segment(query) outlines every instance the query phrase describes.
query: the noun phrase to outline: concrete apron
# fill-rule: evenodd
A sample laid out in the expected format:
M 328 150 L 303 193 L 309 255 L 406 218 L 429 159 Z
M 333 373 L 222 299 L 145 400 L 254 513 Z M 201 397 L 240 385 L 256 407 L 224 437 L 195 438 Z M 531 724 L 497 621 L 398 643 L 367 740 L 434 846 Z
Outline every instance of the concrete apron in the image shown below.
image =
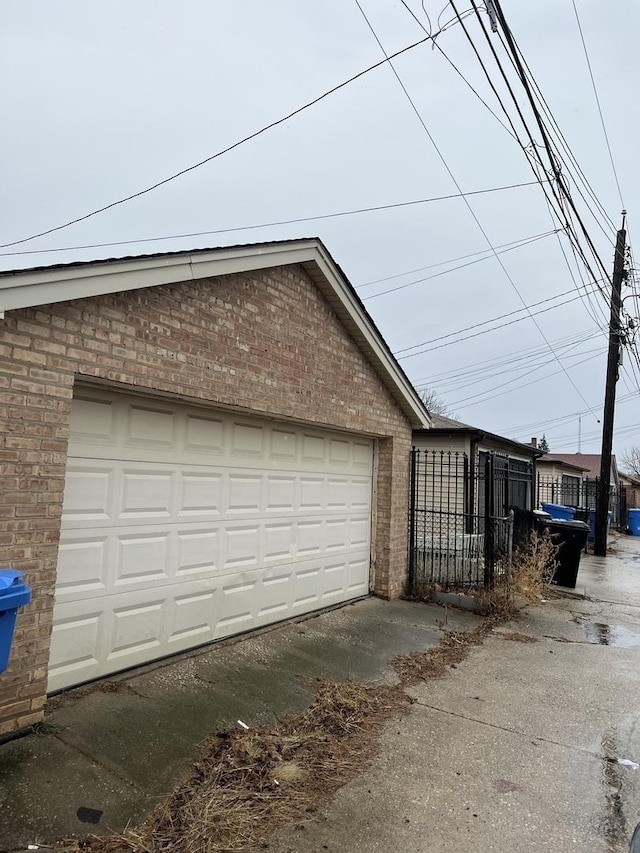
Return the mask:
M 146 671 L 133 671 L 114 681 L 98 683 L 90 691 L 71 691 L 53 704 L 43 731 L 0 745 L 0 850 L 24 849 L 29 843 L 42 845 L 62 837 L 121 831 L 127 824 L 141 821 L 172 789 L 197 756 L 199 745 L 207 733 L 239 725 L 271 724 L 283 714 L 304 708 L 314 699 L 309 679 L 315 677 L 393 684 L 398 681 L 390 662 L 394 656 L 438 645 L 446 615 L 448 629 L 470 629 L 479 622 L 477 616 L 416 603 L 369 598 L 350 605 L 235 642 L 216 645 L 199 654 L 186 656 Z
M 578 596 L 553 599 L 523 612 L 513 623 L 500 627 L 446 678 L 428 681 L 410 691 L 417 701 L 402 719 L 390 722 L 385 728 L 381 750 L 368 771 L 341 789 L 332 803 L 307 823 L 285 829 L 268 843 L 271 853 L 340 852 L 369 853 L 393 850 L 457 853 L 496 851 L 503 853 L 626 853 L 633 828 L 640 819 L 640 767 L 640 718 L 640 539 L 621 538 L 613 545 L 612 554 L 606 559 L 582 558 L 577 592 L 585 591 L 594 600 L 579 600 Z

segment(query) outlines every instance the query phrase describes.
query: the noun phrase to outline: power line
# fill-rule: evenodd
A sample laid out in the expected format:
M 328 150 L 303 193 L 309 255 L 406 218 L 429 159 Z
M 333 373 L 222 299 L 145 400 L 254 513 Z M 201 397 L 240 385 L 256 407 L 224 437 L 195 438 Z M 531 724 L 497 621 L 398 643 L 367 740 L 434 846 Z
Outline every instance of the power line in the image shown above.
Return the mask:
M 428 129 L 426 124 L 393 64 L 390 60 L 389 65 L 419 121 L 457 189 L 461 193 L 461 189 L 452 171 Z M 491 249 L 503 272 L 525 307 L 526 303 L 519 289 L 493 246 L 489 237 L 467 199 L 463 197 L 464 202 Z M 550 351 L 562 369 L 573 388 L 587 406 L 588 404 L 582 393 L 558 357 L 555 353 L 541 327 L 533 315 L 529 312 L 530 317 L 548 346 Z M 382 52 L 387 57 L 386 51 L 358 0 L 355 1 Z M 464 28 L 464 24 L 452 0 L 450 1 L 458 19 Z
M 64 229 L 151 192 L 160 187 L 224 155 L 287 121 L 325 99 L 331 95 L 374 70 L 388 63 L 393 59 L 405 54 L 419 46 L 436 37 L 439 33 L 428 36 L 401 49 L 390 55 L 385 54 L 385 58 L 350 77 L 282 117 L 255 131 L 223 149 L 199 161 L 168 176 L 141 190 L 137 191 L 115 201 L 59 225 L 11 242 L 0 244 L 0 248 L 6 248 L 24 243 L 29 241 Z
M 573 7 L 579 32 L 592 85 L 596 103 L 604 136 L 621 204 L 623 209 L 626 207 L 623 197 L 620 184 L 606 127 L 595 80 L 578 11 L 575 0 L 572 0 Z
M 573 289 L 569 290 L 524 307 L 472 325 L 463 328 L 453 332 L 394 351 L 394 355 L 400 360 L 412 357 L 421 353 L 431 351 L 430 349 L 404 355 L 401 353 L 406 353 L 410 350 L 447 339 L 465 332 L 474 330 L 481 327 L 532 309 L 541 305 L 546 304 L 569 294 L 575 293 Z M 581 297 L 577 296 L 575 298 L 563 301 L 551 307 L 535 313 L 539 314 L 570 303 L 575 301 Z M 479 333 L 482 334 L 499 329 L 512 324 L 512 322 L 519 322 L 529 317 L 522 317 L 517 320 L 497 326 Z M 463 338 L 459 340 L 465 340 L 468 338 Z M 455 341 L 451 343 L 456 343 L 459 341 Z
M 489 253 L 489 258 L 491 255 L 489 249 L 484 249 L 447 260 L 428 265 L 383 277 L 356 285 L 356 289 L 358 290 L 398 278 L 453 263 L 473 257 Z M 544 237 L 554 233 L 554 230 L 501 244 L 495 246 L 496 250 L 512 246 L 523 245 L 531 240 Z M 531 182 L 532 186 L 536 182 Z
M 464 75 L 441 47 L 435 38 L 434 38 L 431 46 L 436 48 L 466 85 L 481 102 L 508 134 L 517 140 L 515 135 L 500 118 L 487 102 L 485 101 L 477 90 Z M 429 31 L 414 13 L 405 0 L 401 0 L 402 4 L 415 20 L 425 33 L 429 34 Z M 463 19 L 466 15 L 474 13 L 472 9 L 462 13 Z
M 0 257 L 52 253 L 152 242 L 222 234 L 315 221 L 406 207 L 460 198 L 463 195 L 479 195 L 536 185 L 536 181 L 530 181 L 472 191 L 463 194 L 456 193 L 440 196 L 341 211 L 306 217 L 301 217 L 285 220 L 220 229 L 126 240 L 67 246 L 36 250 L 23 250 L 8 252 L 0 252 Z
M 548 358 L 548 350 L 544 348 L 536 348 L 520 353 L 501 356 L 479 365 L 469 365 L 433 376 L 413 381 L 414 386 L 418 388 L 424 387 L 445 386 L 447 394 L 463 390 L 468 387 L 477 387 L 482 383 L 505 375 L 518 373 L 533 366 L 541 367 L 551 363 Z M 583 333 L 562 340 L 554 341 L 554 346 L 557 351 L 565 352 L 590 341 L 599 334 L 595 332 L 585 337 Z
M 381 291 L 364 298 L 364 302 L 375 298 L 404 289 L 411 287 L 417 284 L 443 276 L 453 272 L 470 266 L 506 253 L 538 241 L 555 232 L 548 232 L 547 234 L 541 235 L 530 239 L 518 245 L 503 249 L 502 251 L 497 251 L 484 257 L 469 261 L 465 263 L 440 272 L 430 276 L 423 277 L 419 279 Z
M 557 370 L 553 372 L 526 383 L 521 384 L 515 389 L 510 389 L 488 396 L 482 395 L 483 399 L 467 403 L 463 401 L 458 401 L 451 404 L 463 409 L 468 408 L 499 397 L 507 395 L 560 374 L 562 372 Z M 599 350 L 595 355 L 592 355 L 581 361 L 574 363 L 571 367 L 576 367 L 600 357 L 603 351 Z
M 582 232 L 597 263 L 603 271 L 605 278 L 610 281 L 609 273 L 600 257 L 563 179 L 562 173 L 558 167 L 551 145 L 543 119 L 537 106 L 527 77 L 520 59 L 515 39 L 507 23 L 499 0 L 493 0 L 499 21 L 520 77 L 521 82 L 542 137 L 543 144 L 548 156 L 552 170 L 558 184 L 560 191 L 567 201 L 574 213 Z M 591 273 L 593 279 L 596 275 Z M 484 30 L 484 23 L 481 21 Z

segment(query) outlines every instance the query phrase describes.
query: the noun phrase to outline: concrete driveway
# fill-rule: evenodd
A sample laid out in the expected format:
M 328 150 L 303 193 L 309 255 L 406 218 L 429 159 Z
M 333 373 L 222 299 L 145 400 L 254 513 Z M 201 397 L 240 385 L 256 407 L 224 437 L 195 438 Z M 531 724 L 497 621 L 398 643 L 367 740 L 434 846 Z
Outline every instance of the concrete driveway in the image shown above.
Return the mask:
M 268 845 L 272 853 L 386 853 L 391 850 L 451 853 L 498 851 L 502 853 L 626 853 L 633 828 L 640 819 L 640 767 L 640 716 L 640 540 L 622 537 L 608 559 L 583 558 L 576 592 L 587 592 L 592 601 L 564 596 L 527 610 L 514 622 L 499 628 L 461 664 L 443 679 L 429 681 L 411 690 L 417 701 L 401 725 L 387 724 L 382 749 L 370 770 L 340 790 L 333 803 L 301 828 L 284 830 Z
M 235 642 L 229 642 L 143 670 L 136 670 L 84 690 L 70 692 L 52 702 L 43 729 L 28 736 L 0 745 L 0 850 L 24 849 L 29 844 L 46 844 L 60 838 L 95 833 L 117 832 L 143 818 L 169 793 L 195 758 L 206 733 L 236 726 L 239 719 L 249 725 L 271 724 L 285 713 L 306 707 L 314 697 L 308 678 L 353 679 L 374 683 L 398 683 L 391 661 L 396 655 L 428 649 L 440 643 L 445 617 L 443 608 L 416 603 L 368 599 Z M 477 616 L 448 612 L 447 628 L 468 629 L 479 622 Z
M 272 853 L 374 853 L 398 849 L 436 853 L 466 853 L 470 850 L 509 853 L 626 853 L 629 836 L 640 817 L 640 612 L 640 540 L 623 537 L 607 559 L 583 558 L 576 594 L 561 593 L 497 629 L 447 676 L 410 689 L 416 704 L 384 728 L 379 751 L 370 768 L 340 790 L 332 802 L 313 817 L 268 839 Z M 440 639 L 445 611 L 425 604 L 368 600 L 235 643 L 230 643 L 66 696 L 48 713 L 46 730 L 0 746 L 0 850 L 21 849 L 65 836 L 121 829 L 128 820 L 138 821 L 166 794 L 195 757 L 204 733 L 238 723 L 269 723 L 287 711 L 304 707 L 313 698 L 306 675 L 361 679 L 371 683 L 395 683 L 396 675 L 389 662 L 394 655 L 433 647 Z M 447 628 L 469 628 L 478 623 L 474 616 L 449 612 Z

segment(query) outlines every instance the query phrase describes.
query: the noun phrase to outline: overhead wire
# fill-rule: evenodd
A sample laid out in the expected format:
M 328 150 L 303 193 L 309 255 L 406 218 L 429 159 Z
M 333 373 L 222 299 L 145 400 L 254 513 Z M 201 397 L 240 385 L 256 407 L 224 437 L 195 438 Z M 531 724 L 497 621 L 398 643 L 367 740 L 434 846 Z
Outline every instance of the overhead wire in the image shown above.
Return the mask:
M 275 120 L 220 150 L 144 188 L 61 224 L 13 241 L 0 244 L 0 248 L 9 248 L 59 231 L 86 220 L 115 207 L 147 194 L 172 181 L 207 164 L 284 123 L 374 70 L 388 64 L 392 60 L 409 52 L 435 38 L 439 33 L 425 37 L 388 55 L 382 60 L 373 64 L 351 76 L 283 116 Z
M 520 244 L 503 249 L 500 251 L 495 250 L 493 254 L 489 254 L 484 257 L 475 259 L 443 271 L 383 290 L 369 296 L 363 298 L 365 302 L 378 297 L 399 291 L 413 286 L 448 274 L 507 253 L 531 244 L 551 235 L 553 232 L 548 233 L 534 237 Z
M 547 349 L 536 349 L 520 354 L 505 355 L 500 363 L 490 359 L 489 364 L 469 365 L 433 376 L 413 381 L 414 386 L 419 389 L 423 387 L 433 387 L 446 381 L 447 393 L 463 390 L 468 387 L 476 387 L 486 381 L 490 381 L 497 377 L 519 372 L 536 365 L 545 366 L 549 362 Z M 555 350 L 564 352 L 593 340 L 597 333 L 574 335 L 564 340 L 554 341 Z
M 422 349 L 415 352 L 396 356 L 399 361 L 444 348 L 460 343 L 463 341 L 471 339 L 496 331 L 523 321 L 527 319 L 532 315 L 528 314 L 527 316 L 516 318 L 500 325 L 489 329 L 485 329 L 457 339 L 453 341 L 446 341 L 435 346 Z M 546 313 L 558 307 L 572 303 L 580 299 L 578 295 L 555 305 L 533 312 L 533 317 L 541 314 Z M 588 411 L 593 413 L 591 406 Z M 589 406 L 589 404 L 585 402 L 585 405 Z
M 476 399 L 475 402 L 453 401 L 450 405 L 455 406 L 462 409 L 474 406 L 508 394 L 512 394 L 514 390 L 510 388 L 489 396 L 485 394 L 481 395 L 482 399 Z M 516 390 L 520 390 L 560 374 L 562 372 L 557 370 L 529 382 L 519 384 Z M 573 364 L 572 367 L 576 367 L 588 362 L 602 355 L 606 351 L 601 349 L 594 355 Z M 536 372 L 539 368 L 537 368 L 530 373 Z M 469 401 L 475 398 L 467 398 Z M 504 383 L 506 385 L 511 383 Z
M 400 349 L 395 349 L 393 352 L 396 358 L 407 357 L 402 354 L 415 349 L 470 331 L 512 317 L 525 311 L 525 308 L 518 308 L 489 319 L 475 323 L 452 332 L 441 335 L 437 337 L 419 342 Z M 526 308 L 532 309 L 556 300 L 573 293 L 573 289 L 570 289 L 530 304 Z M 558 307 L 567 303 L 563 302 L 551 307 Z M 502 328 L 501 325 L 495 328 Z
M 551 182 L 550 189 L 559 209 L 564 215 L 564 223 L 568 234 L 573 234 L 566 216 L 564 201 L 568 203 L 575 215 L 592 253 L 603 271 L 605 279 L 609 280 L 609 273 L 598 255 L 592 240 L 571 197 L 558 164 L 558 160 L 551 146 L 542 117 L 533 97 L 529 83 L 516 52 L 512 50 L 508 55 L 514 65 L 516 72 L 528 98 L 529 105 L 541 135 L 551 170 L 558 188 Z M 527 134 L 532 155 L 538 159 L 541 166 L 545 168 L 538 151 L 538 147 L 533 133 L 529 127 L 503 66 L 498 56 L 475 1 L 471 0 L 476 16 L 488 45 Z M 477 50 L 463 22 L 461 26 L 472 46 L 490 84 L 495 92 L 495 87 Z M 498 2 L 495 6 L 506 38 L 514 41 Z M 597 278 L 585 256 L 577 238 L 576 247 L 582 253 L 593 280 Z M 450 0 L 451 6 L 456 10 L 454 0 Z M 507 111 L 500 98 L 501 105 L 507 116 Z M 543 190 L 546 197 L 550 201 L 544 185 Z M 526 147 L 522 146 L 526 153 Z
M 420 272 L 463 260 L 480 255 L 487 255 L 491 257 L 490 249 L 484 249 L 463 255 L 444 261 L 437 262 L 432 264 L 398 273 L 367 281 L 355 286 L 357 291 L 374 285 Z M 497 250 L 512 246 L 522 245 L 535 238 L 541 238 L 555 232 L 549 231 L 494 246 Z
M 586 43 L 577 6 L 575 0 L 572 0 L 573 8 L 587 65 L 597 107 L 613 173 L 619 196 L 622 208 L 626 207 L 623 196 L 619 179 L 606 126 L 598 92 Z
M 610 281 L 610 274 L 599 255 L 592 239 L 573 200 L 554 155 L 544 122 L 535 101 L 530 84 L 519 56 L 514 37 L 505 18 L 501 5 L 500 0 L 493 0 L 494 5 L 503 33 L 519 74 L 521 83 L 527 97 L 542 138 L 543 145 L 547 153 L 554 176 L 562 194 L 573 211 L 588 246 L 597 264 L 602 270 L 605 278 Z M 595 280 L 595 275 L 591 272 L 592 276 Z M 484 30 L 484 24 L 481 20 L 482 25 Z M 475 2 L 471 1 L 475 7 Z
M 528 150 L 520 140 L 518 133 L 476 47 L 463 22 L 466 13 L 458 11 L 453 1 L 450 5 L 456 13 L 459 23 L 477 58 L 488 82 L 503 110 L 512 130 L 509 130 L 478 92 L 466 79 L 452 62 L 446 57 L 450 63 L 476 96 L 509 134 L 519 145 L 526 155 Z M 534 153 L 536 150 L 533 136 L 521 111 L 512 89 L 499 61 L 474 2 L 471 10 L 475 13 L 481 24 L 487 40 L 518 111 L 520 118 L 527 133 Z M 564 213 L 564 217 L 555 212 L 561 226 L 564 218 L 564 229 L 570 243 L 572 243 L 569 220 L 556 194 L 556 200 L 560 209 Z M 578 286 L 562 244 L 560 233 L 557 233 L 557 240 L 574 285 Z M 424 26 L 405 1 L 401 0 L 402 4 L 426 33 Z M 553 220 L 551 199 L 543 185 L 544 196 L 550 214 Z M 543 180 L 537 172 L 534 163 L 530 161 L 534 173 L 539 181 Z M 575 255 L 576 249 L 572 244 L 572 249 Z M 515 67 L 514 59 L 510 57 L 512 63 Z M 434 40 L 433 45 L 438 46 Z M 556 193 L 551 186 L 552 192 Z M 592 277 L 595 277 L 592 270 Z
M 396 69 L 393 62 L 389 60 L 389 66 L 397 80 L 414 112 L 445 168 L 459 192 L 461 192 L 460 186 L 445 158 L 440 150 Z M 489 237 L 468 200 L 463 198 L 465 204 L 481 232 L 485 238 L 503 272 L 524 306 L 526 306 L 526 302 L 519 289 L 494 247 Z M 582 400 L 588 406 L 586 399 L 569 373 L 553 350 L 542 328 L 534 316 L 530 314 L 530 318 L 549 347 L 550 351 L 562 369 L 569 382 Z M 359 0 L 354 0 L 364 19 L 385 57 L 389 58 L 382 43 L 364 10 Z M 459 21 L 460 16 L 454 6 Z M 450 0 L 452 7 L 454 2 Z
M 461 198 L 460 192 L 445 195 L 352 209 L 305 217 L 211 230 L 125 240 L 75 245 L 34 250 L 22 250 L 7 252 L 0 252 L 0 257 L 55 253 L 142 243 L 200 237 L 295 224 L 305 222 L 318 221 L 379 211 L 396 209 Z M 479 195 L 536 185 L 535 181 L 514 184 L 469 191 L 467 195 Z

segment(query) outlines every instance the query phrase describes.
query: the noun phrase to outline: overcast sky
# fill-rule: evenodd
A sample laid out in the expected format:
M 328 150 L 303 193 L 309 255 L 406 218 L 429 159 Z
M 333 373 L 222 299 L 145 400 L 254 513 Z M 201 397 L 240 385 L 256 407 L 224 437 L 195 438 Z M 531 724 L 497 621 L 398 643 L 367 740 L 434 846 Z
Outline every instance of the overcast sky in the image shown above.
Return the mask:
M 578 297 L 539 185 L 468 197 L 480 227 L 461 198 L 315 221 L 150 242 L 149 238 L 228 229 L 454 194 L 457 189 L 443 159 L 464 193 L 534 180 L 526 155 L 429 42 L 402 55 L 394 64 L 434 142 L 429 138 L 388 65 L 376 69 L 278 127 L 149 194 L 56 233 L 0 252 L 19 252 L 146 238 L 146 242 L 61 252 L 1 255 L 0 269 L 265 240 L 320 236 L 364 300 L 369 312 L 415 385 L 435 388 L 462 421 L 526 441 L 545 432 L 553 452 L 577 452 L 580 411 L 583 452 L 598 452 L 606 357 L 605 315 L 608 309 L 602 296 Z M 145 187 L 220 150 L 286 114 L 383 58 L 355 0 L 234 0 L 108 0 L 4 0 L 0 14 L 1 111 L 2 115 L 0 243 L 8 243 L 66 222 Z M 509 25 L 574 154 L 610 218 L 618 228 L 621 208 L 571 0 L 502 0 Z M 613 11 L 599 0 L 576 0 L 629 218 L 631 237 L 640 232 L 635 213 L 640 184 L 637 156 L 640 110 L 639 5 L 636 0 L 618 0 Z M 395 0 L 359 0 L 387 52 L 397 51 L 426 35 L 402 3 Z M 638 443 L 640 369 L 626 355 L 618 393 L 615 450 Z M 437 44 L 496 112 L 501 110 L 459 25 L 438 35 Z M 434 30 L 452 16 L 451 7 L 434 0 L 406 0 L 420 22 Z M 566 294 L 535 309 L 552 308 L 531 320 L 522 312 L 499 322 L 518 320 L 497 330 L 467 338 L 497 324 L 459 331 L 523 307 L 517 291 L 528 305 Z M 612 265 L 613 245 L 576 194 L 591 235 L 606 266 Z M 499 72 L 475 17 L 466 24 L 498 86 Z M 499 256 L 507 272 L 490 252 L 480 225 L 495 247 L 548 234 Z M 477 262 L 439 277 L 413 282 L 471 261 Z M 526 96 L 512 74 L 516 96 L 524 106 Z M 577 283 L 581 283 L 573 258 L 564 242 Z M 494 48 L 506 59 L 496 34 Z

